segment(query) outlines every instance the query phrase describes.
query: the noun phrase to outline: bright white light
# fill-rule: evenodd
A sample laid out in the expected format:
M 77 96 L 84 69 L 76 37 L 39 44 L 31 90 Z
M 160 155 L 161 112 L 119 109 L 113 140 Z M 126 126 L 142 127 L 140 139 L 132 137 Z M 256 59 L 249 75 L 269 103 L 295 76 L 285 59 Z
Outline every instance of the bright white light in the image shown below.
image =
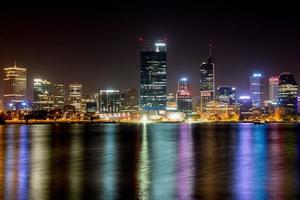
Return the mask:
M 232 90 L 236 90 L 235 86 L 234 88 L 233 86 Z
M 155 43 L 155 46 L 159 47 L 162 46 L 166 46 L 166 44 L 164 43 Z
M 240 96 L 239 99 L 250 99 L 250 96 Z
M 147 123 L 148 122 L 148 118 L 147 115 L 143 115 L 141 118 L 141 122 L 143 123 Z
M 22 102 L 21 104 L 22 106 L 26 106 L 27 105 L 26 102 Z
M 13 103 L 9 103 L 9 107 L 12 107 L 13 105 Z
M 255 73 L 254 72 L 253 77 L 260 77 L 263 76 L 259 73 Z
M 187 78 L 184 77 L 184 78 L 179 79 L 182 81 L 187 81 Z

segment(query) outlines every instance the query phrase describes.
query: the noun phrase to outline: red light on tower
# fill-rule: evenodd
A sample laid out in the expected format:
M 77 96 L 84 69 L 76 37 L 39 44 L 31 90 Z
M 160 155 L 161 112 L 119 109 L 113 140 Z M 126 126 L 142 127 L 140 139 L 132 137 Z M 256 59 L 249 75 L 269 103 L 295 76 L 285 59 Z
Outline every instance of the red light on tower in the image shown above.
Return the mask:
M 138 40 L 140 41 L 138 42 L 143 42 L 145 40 L 141 37 L 140 36 Z

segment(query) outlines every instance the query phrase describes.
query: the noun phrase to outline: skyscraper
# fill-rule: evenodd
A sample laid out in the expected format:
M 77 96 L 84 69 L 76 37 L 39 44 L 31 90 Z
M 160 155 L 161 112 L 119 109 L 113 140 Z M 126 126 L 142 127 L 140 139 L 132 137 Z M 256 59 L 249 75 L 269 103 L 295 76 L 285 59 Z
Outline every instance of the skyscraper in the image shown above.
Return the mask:
M 166 109 L 167 93 L 166 89 L 167 85 L 166 57 L 167 57 L 166 45 L 166 41 L 164 40 L 162 41 L 157 41 L 153 44 L 143 42 L 142 49 L 140 53 L 141 68 L 140 69 L 140 107 L 142 111 L 157 111 Z
M 273 102 L 278 102 L 279 85 L 279 76 L 273 76 L 269 78 L 269 100 Z
M 39 79 L 34 79 L 33 88 L 33 97 L 34 95 L 33 108 L 36 110 L 46 110 L 48 111 L 53 109 L 54 103 L 52 89 L 52 85 L 50 81 Z
M 213 61 L 212 62 L 211 49 L 211 44 L 210 46 L 210 54 L 209 58 L 200 65 L 200 106 L 201 112 L 203 111 L 203 107 L 210 101 L 214 100 L 215 92 L 215 76 L 214 69 L 215 65 Z
M 298 86 L 292 74 L 287 72 L 286 73 L 282 73 L 279 77 L 279 106 L 283 108 L 284 109 L 284 113 L 289 115 L 293 115 L 297 114 L 298 110 L 297 109 L 297 102 Z
M 64 109 L 63 108 L 65 104 L 65 88 L 63 84 L 54 84 L 54 89 L 53 87 L 54 91 L 53 90 L 54 97 L 54 108 L 60 109 Z
M 17 109 L 21 107 L 20 105 L 24 104 L 26 101 L 26 88 L 27 72 L 26 68 L 17 67 L 16 62 L 15 65 L 11 67 L 4 68 L 4 96 L 3 94 L 4 100 L 4 107 L 8 110 L 13 110 Z
M 76 111 L 80 111 L 81 107 L 82 88 L 82 85 L 81 84 L 73 83 L 75 84 L 70 84 L 69 87 L 69 104 L 74 106 Z
M 120 112 L 120 91 L 118 90 L 100 90 L 100 113 L 116 113 Z
M 217 99 L 222 103 L 226 103 L 230 105 L 232 105 L 236 103 L 236 88 L 231 86 L 219 86 L 217 89 Z
M 191 90 L 191 85 L 190 81 L 186 78 L 182 78 L 178 81 L 177 98 L 177 107 L 178 111 L 187 112 L 192 112 L 192 107 Z
M 250 96 L 240 96 L 238 100 L 237 101 L 237 102 L 239 106 L 239 108 L 240 118 L 243 119 L 250 117 L 252 114 L 252 110 L 251 112 L 252 106 L 252 101 Z
M 259 73 L 254 73 L 250 78 L 250 92 L 252 100 L 252 106 L 255 108 L 259 108 L 263 107 L 264 101 L 264 94 L 263 90 L 264 86 L 263 81 L 263 76 Z
M 121 112 L 135 112 L 139 110 L 138 101 L 138 91 L 135 89 L 122 89 L 121 92 L 121 108 Z

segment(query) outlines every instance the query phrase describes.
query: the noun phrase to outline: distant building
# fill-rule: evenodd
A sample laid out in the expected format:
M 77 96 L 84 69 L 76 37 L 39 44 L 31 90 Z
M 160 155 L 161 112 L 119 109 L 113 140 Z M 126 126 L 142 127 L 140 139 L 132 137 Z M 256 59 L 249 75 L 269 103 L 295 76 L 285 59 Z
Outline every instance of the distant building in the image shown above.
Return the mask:
M 279 76 L 273 76 L 269 78 L 269 100 L 273 102 L 278 102 L 279 86 Z
M 252 114 L 252 100 L 250 96 L 240 96 L 238 100 L 237 99 L 238 106 L 239 104 L 239 108 L 240 118 L 242 119 L 249 118 Z
M 139 107 L 138 92 L 136 89 L 122 89 L 121 92 L 121 103 L 120 101 L 121 107 L 121 112 L 135 112 L 139 111 Z
M 290 73 L 282 73 L 279 78 L 279 106 L 284 109 L 284 113 L 289 115 L 293 115 L 297 114 L 298 111 L 297 106 L 297 102 L 298 86 L 292 74 Z
M 298 115 L 300 112 L 300 96 L 298 96 L 297 99 L 298 100 L 297 104 L 298 110 Z
M 6 110 L 15 110 L 22 109 L 23 106 L 26 105 L 27 100 L 26 97 L 26 88 L 27 72 L 26 68 L 17 67 L 16 63 L 14 66 L 10 67 L 4 68 L 4 80 L 3 85 L 4 93 L 3 98 L 4 96 L 4 106 Z
M 120 91 L 118 90 L 100 90 L 100 113 L 119 113 L 120 111 Z
M 231 86 L 219 86 L 217 89 L 217 99 L 222 103 L 226 103 L 230 105 L 236 104 L 236 88 Z
M 173 111 L 177 110 L 177 106 L 176 97 L 174 94 L 175 93 L 169 93 L 167 96 L 167 105 L 166 109 L 168 110 L 172 110 Z
M 192 112 L 192 107 L 191 90 L 191 85 L 190 81 L 186 78 L 182 78 L 178 81 L 177 96 L 177 109 L 178 111 L 187 112 Z
M 52 85 L 49 81 L 41 79 L 34 79 L 33 88 L 33 109 L 36 110 L 44 110 L 48 111 L 53 109 L 54 107 L 54 101 L 53 96 Z
M 198 96 L 194 97 L 192 99 L 192 108 L 193 112 L 200 112 L 201 111 L 200 106 L 200 97 Z
M 250 78 L 250 92 L 252 100 L 252 106 L 256 108 L 262 108 L 264 104 L 264 90 L 263 92 L 264 87 L 263 78 L 262 74 L 258 73 L 254 73 Z
M 80 84 L 76 84 L 76 83 L 74 84 L 70 84 L 69 87 L 69 104 L 74 106 L 76 111 L 80 111 L 81 109 L 81 105 L 82 89 L 82 85 Z
M 54 84 L 53 92 L 54 98 L 54 108 L 59 109 L 63 109 L 63 108 L 65 104 L 65 88 L 63 84 Z
M 140 107 L 142 111 L 153 111 L 166 110 L 167 96 L 167 90 L 166 92 L 167 84 L 167 67 L 166 62 L 167 60 L 166 41 L 157 41 L 153 44 L 143 42 L 142 49 L 140 53 L 141 68 L 140 69 Z
M 212 60 L 212 59 L 211 55 L 209 58 L 200 65 L 200 105 L 201 111 L 203 111 L 203 107 L 209 102 L 214 100 L 215 92 L 215 78 L 214 69 L 215 65 Z

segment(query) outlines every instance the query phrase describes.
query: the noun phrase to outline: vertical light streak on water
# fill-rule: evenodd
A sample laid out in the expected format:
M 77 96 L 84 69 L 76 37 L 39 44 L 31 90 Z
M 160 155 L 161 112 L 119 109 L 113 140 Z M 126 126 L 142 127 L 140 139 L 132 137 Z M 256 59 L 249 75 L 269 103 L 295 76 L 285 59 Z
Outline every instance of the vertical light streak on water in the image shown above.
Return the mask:
M 150 169 L 149 162 L 150 164 L 149 157 L 148 139 L 147 130 L 147 124 L 143 124 L 142 137 L 142 141 L 139 158 L 138 165 L 138 178 L 137 176 L 138 182 L 138 193 L 139 199 L 144 200 L 150 199 L 149 194 L 149 177 Z
M 253 189 L 253 178 L 254 172 L 252 148 L 253 148 L 252 141 L 252 131 L 251 133 L 252 124 L 240 124 L 239 126 L 237 142 L 235 145 L 237 146 L 235 154 L 234 163 L 234 185 L 233 192 L 235 195 L 235 199 L 248 200 L 252 200 L 255 192 Z
M 267 163 L 266 161 L 267 157 L 266 136 L 266 126 L 260 126 L 254 126 L 253 131 L 253 161 L 253 173 L 254 171 L 253 178 L 253 183 L 252 187 L 253 187 L 255 192 L 253 193 L 254 197 L 254 199 L 265 199 L 267 198 L 266 189 L 265 191 L 266 186 L 267 176 Z
M 268 172 L 268 182 L 267 189 L 269 193 L 269 198 L 271 199 L 275 199 L 283 196 L 283 189 L 282 185 L 283 181 L 283 175 L 282 171 L 283 165 L 283 140 L 281 132 L 280 134 L 276 129 L 269 134 L 270 136 L 269 141 L 269 160 L 268 167 L 269 165 Z
M 17 183 L 18 179 L 17 174 L 18 176 L 17 169 L 18 171 L 16 162 L 17 158 L 16 152 L 18 154 L 17 149 L 18 147 L 14 144 L 16 144 L 15 140 L 16 126 L 10 124 L 7 128 L 6 147 L 5 172 L 5 192 L 4 199 L 17 199 Z
M 6 128 L 5 130 L 4 125 L 0 125 L 0 199 L 4 199 L 4 191 L 5 181 L 4 183 L 5 177 L 5 134 Z
M 19 149 L 18 174 L 19 172 L 18 179 L 19 177 L 18 184 L 18 199 L 28 199 L 29 187 L 29 174 L 30 162 L 29 155 L 30 157 L 29 146 L 29 137 L 28 126 L 26 125 L 22 125 L 20 126 L 19 135 L 19 145 L 20 145 Z
M 51 157 L 49 145 L 49 134 L 51 134 L 50 130 L 51 126 L 49 125 L 32 125 L 30 130 L 31 138 L 31 159 L 30 182 L 30 199 L 36 199 L 40 200 L 47 199 L 48 195 L 49 181 L 51 174 L 49 174 L 50 168 L 49 164 Z
M 106 124 L 104 128 L 105 130 L 103 134 L 105 134 L 104 139 L 105 137 L 104 149 L 104 153 L 102 158 L 103 160 L 102 164 L 103 170 L 101 175 L 103 184 L 103 198 L 106 199 L 113 199 L 115 195 L 116 187 L 117 159 L 117 153 L 115 137 L 116 137 L 116 125 L 114 124 Z
M 81 199 L 81 193 L 82 173 L 82 161 L 81 163 L 82 157 L 82 150 L 83 152 L 82 146 L 79 135 L 81 134 L 80 128 L 76 126 L 71 128 L 71 132 L 72 130 L 72 137 L 70 149 L 70 158 L 69 179 L 69 183 L 70 199 L 74 200 Z
M 194 163 L 193 158 L 193 145 L 191 129 L 191 125 L 185 124 L 181 124 L 179 128 L 179 137 L 178 151 L 177 166 L 176 191 L 178 199 L 183 200 L 191 199 L 192 197 L 193 183 L 193 172 L 194 168 L 193 163 Z
M 177 148 L 176 150 L 177 131 L 178 125 L 170 124 L 151 124 L 148 130 L 148 135 L 151 135 L 151 149 L 150 153 L 151 161 L 151 178 L 151 199 L 174 199 L 176 195 L 176 156 Z
M 296 161 L 295 159 L 296 167 L 296 187 L 294 188 L 297 188 L 296 193 L 299 197 L 300 195 L 300 191 L 297 189 L 300 188 L 300 132 L 299 128 L 300 130 L 300 126 L 298 123 L 297 127 L 296 140 Z

